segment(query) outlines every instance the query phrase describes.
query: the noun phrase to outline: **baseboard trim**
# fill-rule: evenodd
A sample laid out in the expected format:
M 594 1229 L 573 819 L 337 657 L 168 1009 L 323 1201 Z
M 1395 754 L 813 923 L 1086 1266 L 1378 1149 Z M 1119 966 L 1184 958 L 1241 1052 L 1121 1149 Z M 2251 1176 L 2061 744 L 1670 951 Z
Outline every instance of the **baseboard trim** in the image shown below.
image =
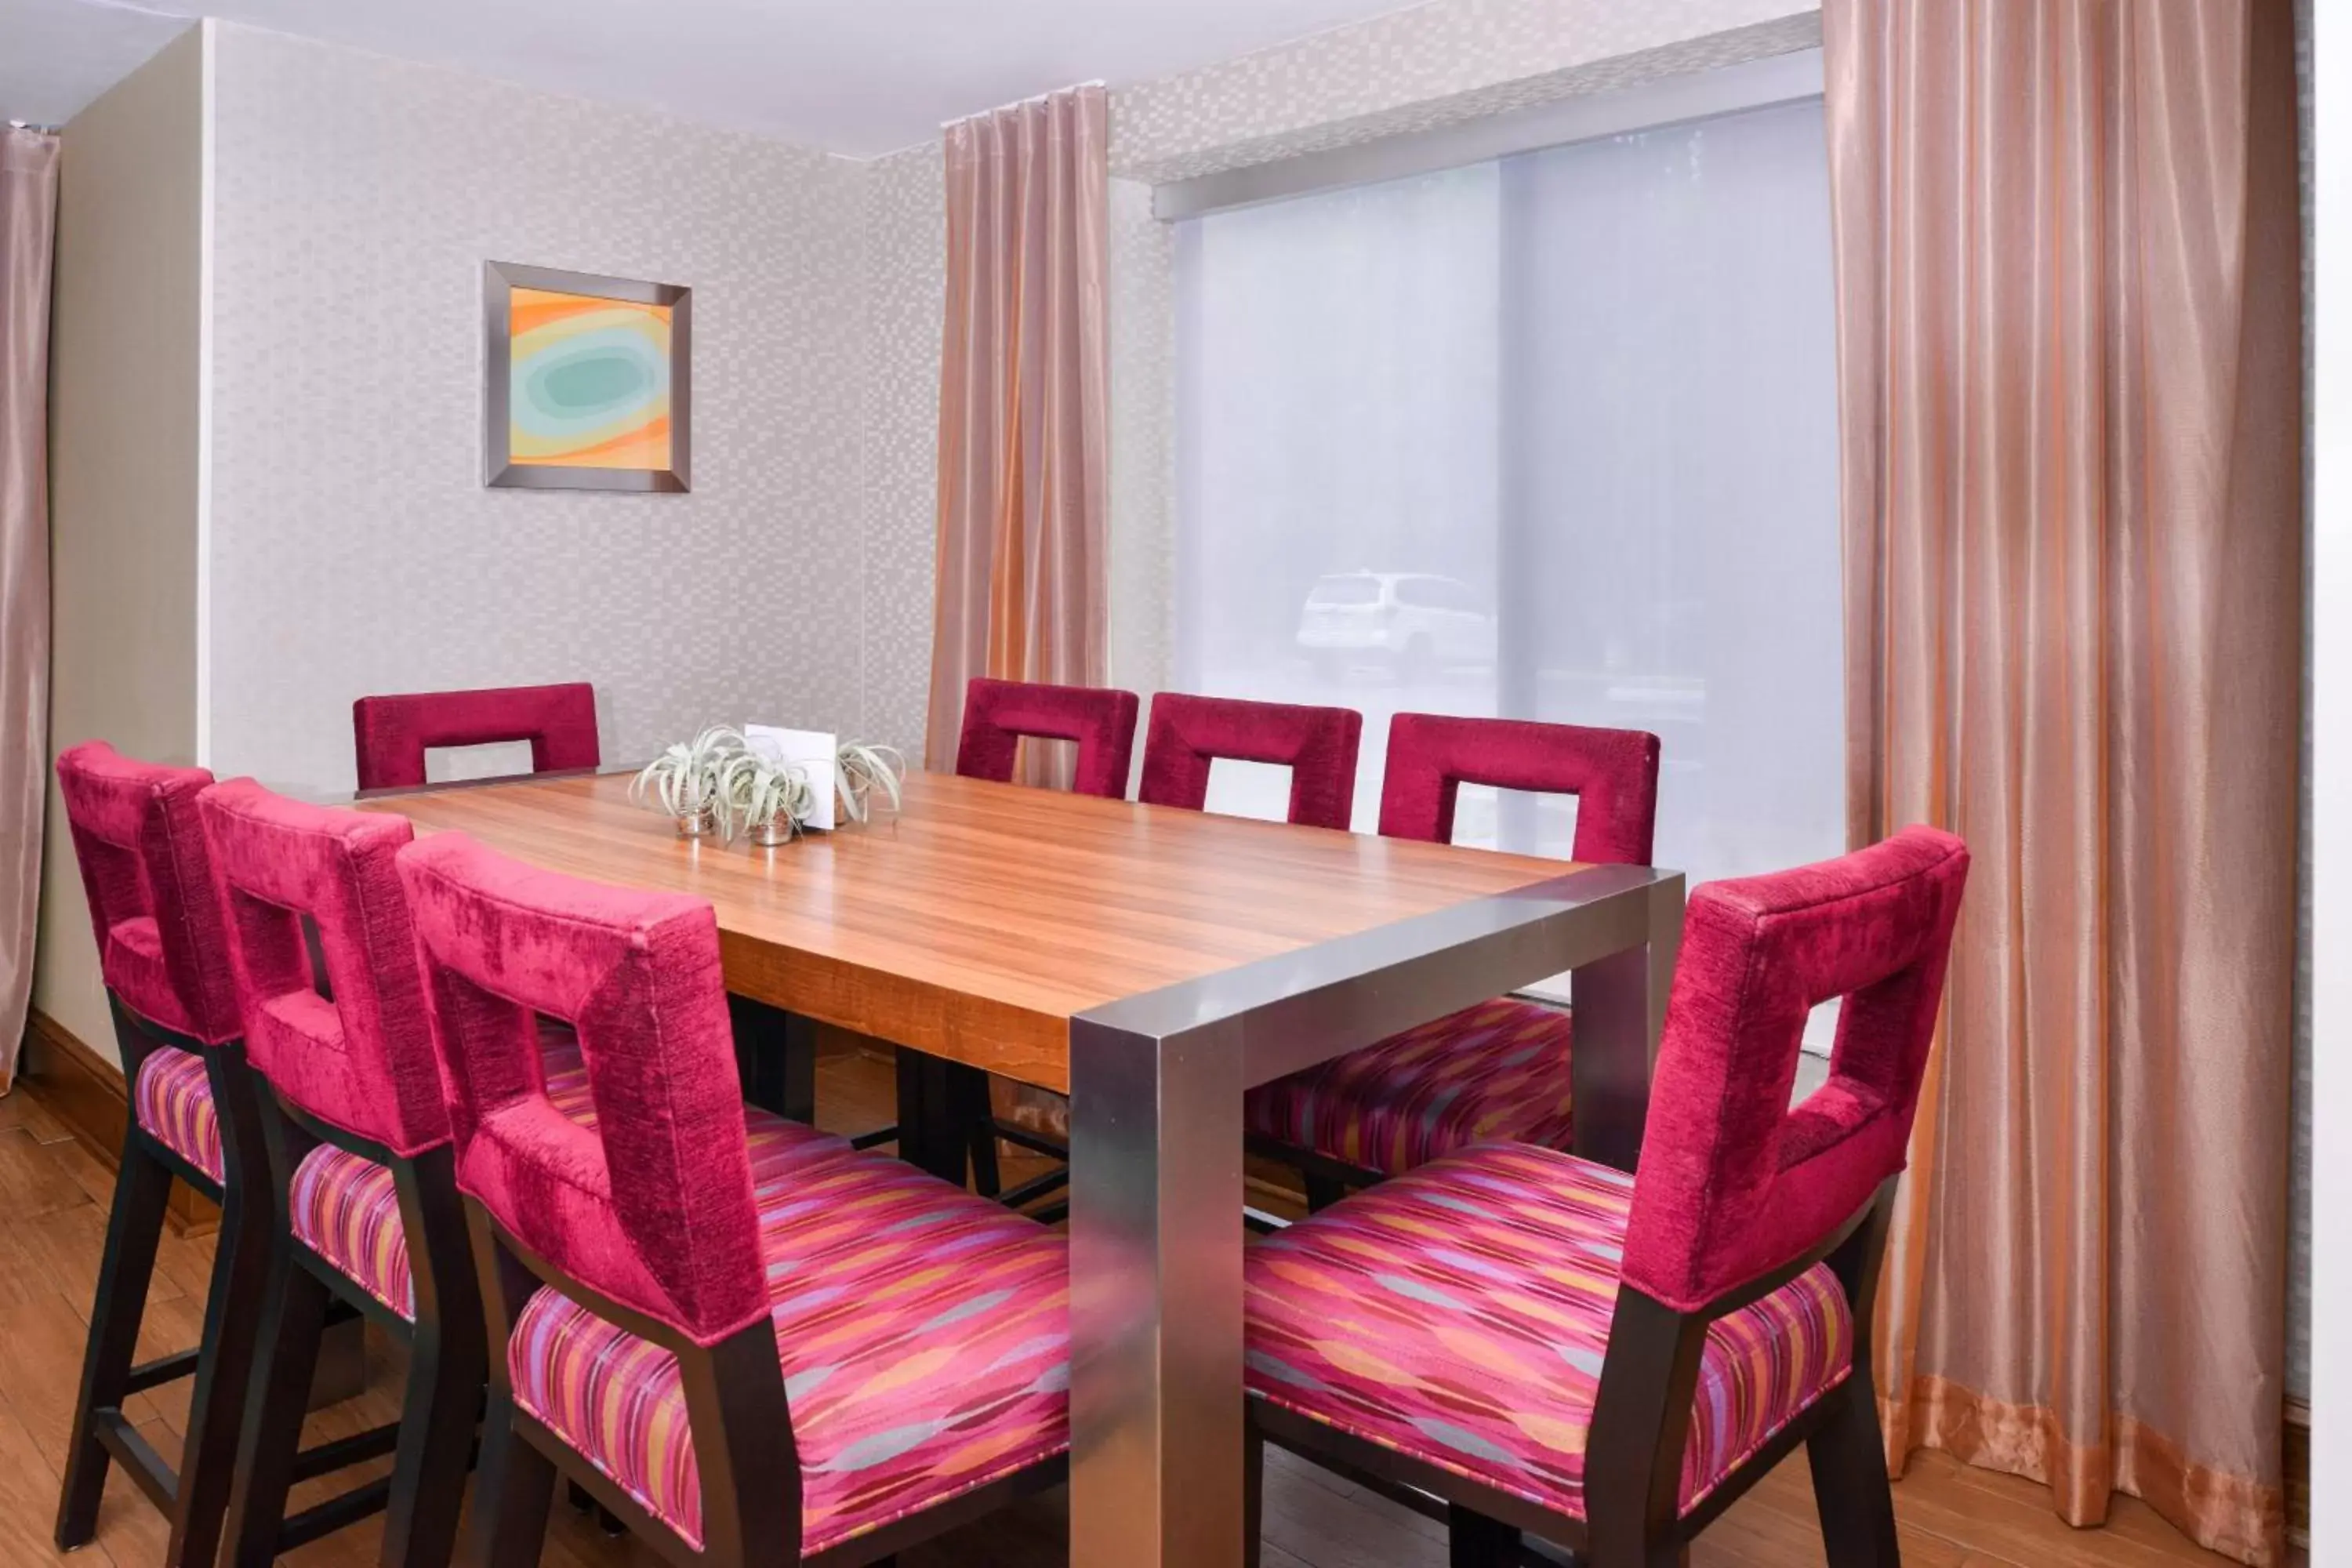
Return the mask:
M 107 1060 L 55 1019 L 36 1008 L 29 1015 L 17 1075 L 18 1091 L 33 1093 L 86 1151 L 110 1171 L 117 1169 L 130 1115 L 126 1081 L 120 1067 Z M 166 1213 L 175 1230 L 189 1237 L 208 1234 L 218 1226 L 218 1207 L 180 1181 L 173 1182 Z

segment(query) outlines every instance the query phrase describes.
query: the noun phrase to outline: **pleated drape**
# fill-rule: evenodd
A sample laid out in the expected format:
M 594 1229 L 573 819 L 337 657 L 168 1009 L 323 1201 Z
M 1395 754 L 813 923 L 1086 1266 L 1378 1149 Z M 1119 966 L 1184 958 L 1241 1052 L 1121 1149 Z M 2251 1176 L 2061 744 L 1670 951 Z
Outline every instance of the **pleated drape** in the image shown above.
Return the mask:
M 944 133 L 949 255 L 940 413 L 936 607 L 926 759 L 934 769 L 953 767 L 966 683 L 974 676 L 1099 686 L 1108 679 L 1108 100 L 1097 84 L 1070 89 L 952 123 Z M 1027 755 L 1027 777 L 1047 783 L 1053 759 Z
M 2279 1561 L 2301 595 L 2299 311 L 2291 17 L 2285 0 L 1830 0 L 1824 17 L 1837 275 L 1849 679 L 1849 803 L 1856 843 L 1919 819 L 1962 833 L 1976 860 L 1880 1304 L 1877 1356 L 1891 1464 L 1922 1444 L 2049 1483 L 2066 1520 L 2099 1521 L 2115 1489 L 2140 1495 L 2204 1544 L 2254 1564 Z
M 48 342 L 59 142 L 54 135 L 0 126 L 0 1088 L 11 1082 L 29 1007 L 40 879 L 47 752 L 47 709 L 49 654 L 48 510 L 47 485 Z

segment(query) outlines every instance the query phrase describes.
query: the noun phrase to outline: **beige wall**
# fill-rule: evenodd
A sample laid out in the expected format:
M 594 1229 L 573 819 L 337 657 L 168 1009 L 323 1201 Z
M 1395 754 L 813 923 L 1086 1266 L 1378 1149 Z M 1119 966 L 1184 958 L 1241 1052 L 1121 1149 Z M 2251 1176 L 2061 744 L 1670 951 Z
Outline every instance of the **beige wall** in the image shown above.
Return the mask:
M 53 750 L 97 736 L 140 755 L 184 764 L 198 760 L 198 489 L 204 39 L 194 28 L 75 118 L 64 135 L 59 195 L 52 356 L 52 545 L 54 639 L 50 721 Z M 51 784 L 34 1004 L 107 1057 L 115 1054 L 84 901 L 61 807 Z
M 641 759 L 707 723 L 766 719 L 905 744 L 865 678 L 860 389 L 864 379 L 860 163 L 782 142 L 223 23 L 215 37 L 214 114 L 211 765 L 297 792 L 338 791 L 354 784 L 350 705 L 365 693 L 581 679 L 595 684 L 606 757 Z M 481 479 L 482 264 L 493 259 L 688 285 L 693 291 L 693 490 L 685 496 L 486 489 Z

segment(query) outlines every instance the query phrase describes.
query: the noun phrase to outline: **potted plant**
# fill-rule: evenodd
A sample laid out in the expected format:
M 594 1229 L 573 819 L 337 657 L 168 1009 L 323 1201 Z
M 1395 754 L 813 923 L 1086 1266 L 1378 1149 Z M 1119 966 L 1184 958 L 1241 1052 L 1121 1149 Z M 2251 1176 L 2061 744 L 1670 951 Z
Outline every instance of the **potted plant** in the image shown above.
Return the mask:
M 729 758 L 719 779 L 722 811 L 739 822 L 753 845 L 766 847 L 784 845 L 795 837 L 815 801 L 808 773 L 799 763 L 745 749 Z
M 628 789 L 631 802 L 657 807 L 673 818 L 681 837 L 700 837 L 714 834 L 731 838 L 732 824 L 725 805 L 723 784 L 730 762 L 748 752 L 740 731 L 715 725 L 701 731 L 691 742 L 673 744 L 638 773 Z
M 890 811 L 895 816 L 901 807 L 901 782 L 906 768 L 903 755 L 893 746 L 845 742 L 837 750 L 835 773 L 841 803 L 848 816 L 862 824 L 868 820 L 870 796 L 877 790 L 887 795 Z

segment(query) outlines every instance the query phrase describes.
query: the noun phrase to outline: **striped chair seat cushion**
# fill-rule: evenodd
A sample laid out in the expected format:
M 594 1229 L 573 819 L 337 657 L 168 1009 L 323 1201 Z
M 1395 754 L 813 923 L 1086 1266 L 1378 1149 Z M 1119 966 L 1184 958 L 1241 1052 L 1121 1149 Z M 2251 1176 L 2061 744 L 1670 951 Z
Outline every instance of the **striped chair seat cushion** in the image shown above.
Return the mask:
M 195 1053 L 164 1046 L 151 1052 L 142 1062 L 133 1089 L 133 1111 L 141 1127 L 216 1183 L 225 1181 L 225 1166 L 218 1116 L 205 1059 Z
M 1565 1010 L 1507 997 L 1484 1003 L 1263 1086 L 1247 1095 L 1244 1124 L 1252 1132 L 1358 1167 L 1396 1175 L 1472 1142 L 1500 1139 L 1565 1149 L 1571 1132 L 1570 1073 L 1570 1018 Z
M 854 1151 L 844 1142 L 751 1110 L 749 1137 L 777 1347 L 803 1470 L 803 1552 L 812 1554 L 1048 1458 L 1067 1449 L 1067 1283 L 1065 1237 L 887 1156 Z M 679 1374 L 674 1357 L 543 1287 L 520 1314 L 508 1351 L 517 1402 L 698 1550 L 702 1544 L 698 1473 Z
M 394 1173 L 383 1163 L 323 1142 L 307 1154 L 295 1170 L 289 1193 L 290 1226 L 296 1237 L 379 1301 L 413 1321 L 415 1300 L 411 1263 Z M 566 1030 L 542 1029 L 542 1061 L 550 1100 L 561 1111 L 585 1125 L 593 1125 L 594 1113 L 577 1042 Z
M 1633 1179 L 1559 1152 L 1514 1143 L 1479 1144 L 1360 1194 L 1253 1246 L 1246 1259 L 1247 1387 L 1274 1405 L 1574 1518 L 1584 1518 L 1584 1454 L 1618 1287 Z M 1780 1290 L 1712 1324 L 1706 1338 L 1679 1495 L 1685 1512 L 1797 1415 L 1843 1381 L 1850 1369 L 1853 1330 L 1843 1290 L 1826 1266 L 1816 1266 Z

